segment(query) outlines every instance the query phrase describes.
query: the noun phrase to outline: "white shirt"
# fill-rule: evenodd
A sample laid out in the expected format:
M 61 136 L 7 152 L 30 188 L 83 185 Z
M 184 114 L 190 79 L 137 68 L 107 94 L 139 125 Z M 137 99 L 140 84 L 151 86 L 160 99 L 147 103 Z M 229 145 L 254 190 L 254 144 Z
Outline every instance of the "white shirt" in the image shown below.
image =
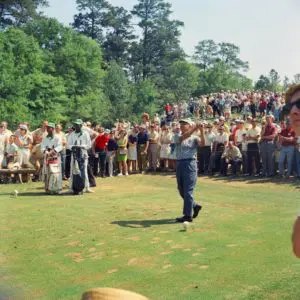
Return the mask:
M 80 146 L 83 151 L 83 154 L 87 154 L 87 149 L 88 151 L 91 147 L 91 139 L 89 133 L 86 131 L 84 131 L 77 133 L 74 131 L 68 136 L 68 146 L 67 148 L 71 150 L 73 146 Z
M 256 138 L 258 136 L 260 136 L 261 130 L 261 128 L 256 126 L 255 128 L 252 128 L 247 131 L 247 137 Z M 249 140 L 248 143 L 256 143 L 259 141 Z
M 215 141 L 215 137 L 216 137 L 215 133 L 211 132 L 212 133 L 206 132 L 204 134 L 204 146 L 212 146 L 213 142 Z
M 41 150 L 42 154 L 48 148 L 54 148 L 54 149 L 58 154 L 63 148 L 60 137 L 56 135 L 52 135 L 54 136 L 51 138 L 47 136 L 44 138 L 43 139 L 41 145 Z
M 218 145 L 220 143 L 224 144 L 224 143 L 229 141 L 229 137 L 227 133 L 224 132 L 222 135 L 218 134 L 215 136 L 215 141 Z
M 6 149 L 7 137 L 5 134 L 1 133 L 0 134 L 0 154 L 4 154 Z
M 236 131 L 237 140 L 236 138 L 237 143 L 241 143 L 243 140 L 243 135 L 248 133 L 247 132 L 245 129 L 240 129 Z

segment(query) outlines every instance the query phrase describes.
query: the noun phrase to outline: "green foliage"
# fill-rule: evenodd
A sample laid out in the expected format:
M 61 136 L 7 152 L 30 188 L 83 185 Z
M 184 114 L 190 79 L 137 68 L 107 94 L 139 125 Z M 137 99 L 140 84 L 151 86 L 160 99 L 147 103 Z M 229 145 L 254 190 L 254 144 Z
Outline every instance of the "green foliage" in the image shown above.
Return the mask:
M 135 5 L 131 13 L 139 19 L 138 25 L 142 31 L 142 38 L 134 47 L 134 58 L 138 60 L 133 65 L 138 67 L 138 70 L 133 71 L 135 78 L 138 71 L 142 72 L 141 76 L 144 80 L 154 74 L 161 74 L 176 60 L 182 59 L 184 54 L 181 48 L 179 39 L 181 34 L 179 29 L 183 26 L 182 22 L 175 20 L 170 20 L 171 13 L 171 4 L 166 2 L 163 0 L 139 0 L 137 5 Z
M 72 25 L 74 29 L 83 34 L 99 42 L 103 41 L 103 30 L 105 15 L 109 6 L 108 2 L 105 0 L 76 0 L 78 12 L 80 13 L 74 16 L 74 21 Z
M 177 61 L 169 67 L 167 72 L 168 76 L 166 79 L 166 83 L 167 87 L 174 95 L 174 101 L 178 103 L 182 101 L 187 101 L 191 95 L 197 87 L 198 80 L 199 74 L 199 70 L 192 64 L 185 61 Z
M 41 13 L 38 12 L 38 9 L 49 5 L 47 0 L 12 0 L 6 1 L 2 0 L 0 3 L 0 28 L 6 28 L 10 26 L 20 26 L 24 24 L 31 19 L 35 19 L 41 16 Z
M 197 95 L 213 93 L 218 92 L 222 90 L 250 90 L 252 87 L 252 81 L 248 78 L 240 73 L 236 72 L 229 66 L 223 62 L 218 62 L 212 67 L 205 71 L 200 71 L 200 76 L 198 88 L 195 94 Z
M 131 105 L 132 105 L 130 97 L 130 87 L 127 78 L 126 74 L 122 68 L 114 61 L 112 61 L 109 66 L 106 74 L 104 80 L 104 92 L 107 98 L 110 102 L 110 115 L 112 120 L 118 119 L 122 119 L 131 118 L 130 114 L 132 110 Z
M 147 112 L 151 115 L 158 111 L 159 107 L 158 102 L 158 93 L 156 88 L 154 84 L 150 79 L 145 79 L 147 80 L 140 81 L 134 84 L 132 93 L 132 97 L 134 102 L 133 107 L 133 113 L 136 115 L 140 117 L 141 116 L 143 112 Z
M 28 120 L 36 127 L 44 118 L 66 123 L 77 117 L 85 119 L 93 118 L 96 122 L 108 117 L 109 109 L 109 104 L 103 93 L 103 82 L 104 72 L 101 67 L 102 63 L 102 52 L 97 43 L 63 26 L 53 19 L 43 19 L 30 22 L 24 27 L 24 31 L 13 29 L 0 33 L 1 39 L 0 66 L 3 71 L 0 76 L 1 87 L 0 96 L 0 110 L 2 118 L 7 119 L 14 123 L 24 120 Z
M 283 90 L 288 83 L 288 78 L 285 78 L 282 87 L 281 82 L 279 75 L 277 71 L 273 69 L 271 69 L 268 75 L 269 76 L 261 75 L 255 85 L 255 89 L 258 90 L 268 90 L 276 92 L 281 91 Z

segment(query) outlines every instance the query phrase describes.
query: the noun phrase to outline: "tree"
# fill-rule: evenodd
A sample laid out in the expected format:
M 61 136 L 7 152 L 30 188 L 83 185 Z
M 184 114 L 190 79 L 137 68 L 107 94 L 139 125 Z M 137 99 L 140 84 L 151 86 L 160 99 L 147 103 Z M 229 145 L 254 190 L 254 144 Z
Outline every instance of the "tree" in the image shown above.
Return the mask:
M 36 18 L 42 15 L 38 11 L 38 9 L 49 5 L 47 0 L 12 0 L 8 1 L 0 0 L 0 28 L 5 28 L 9 26 L 20 26 L 24 24 L 28 21 L 35 18 Z
M 105 16 L 105 23 L 107 30 L 103 45 L 104 53 L 104 59 L 107 61 L 115 61 L 122 64 L 124 66 L 128 64 L 128 60 L 130 43 L 135 37 L 133 34 L 133 28 L 131 22 L 132 15 L 126 10 L 122 7 L 111 7 Z
M 185 61 L 177 61 L 172 64 L 168 69 L 169 76 L 167 79 L 167 85 L 170 91 L 174 93 L 174 98 L 175 102 L 179 103 L 181 101 L 188 100 L 196 88 L 197 87 L 199 72 L 197 68 L 192 64 Z
M 205 71 L 206 69 L 210 67 L 215 63 L 217 59 L 218 49 L 218 45 L 212 40 L 204 40 L 199 42 L 197 46 L 195 48 L 195 53 L 194 58 L 199 67 Z
M 283 82 L 283 86 L 284 90 L 287 90 L 290 84 L 289 78 L 286 76 L 285 75 Z
M 270 86 L 269 89 L 275 92 L 276 90 L 277 92 L 280 88 L 280 77 L 278 73 L 275 69 L 271 69 L 269 73 Z
M 74 16 L 74 21 L 72 25 L 74 29 L 83 34 L 101 43 L 103 40 L 103 29 L 104 25 L 105 15 L 107 11 L 110 6 L 106 0 L 76 0 L 77 6 L 78 11 L 79 9 L 79 14 Z
M 218 56 L 222 62 L 230 66 L 233 70 L 240 71 L 240 70 L 247 71 L 249 67 L 247 62 L 242 61 L 239 57 L 240 52 L 240 48 L 237 46 L 231 43 L 225 43 L 223 42 L 218 45 L 219 47 L 218 52 Z
M 141 61 L 138 63 L 142 65 L 142 77 L 144 80 L 148 77 L 156 73 L 162 73 L 165 68 L 172 64 L 174 60 L 182 58 L 184 54 L 180 47 L 179 38 L 181 34 L 179 29 L 183 26 L 182 22 L 175 20 L 170 20 L 171 10 L 171 5 L 163 0 L 138 0 L 138 4 L 133 7 L 132 14 L 140 20 L 138 24 L 142 31 L 142 37 L 140 41 L 139 46 L 134 49 L 142 53 L 136 58 L 141 57 Z
M 258 90 L 267 90 L 269 89 L 271 84 L 270 80 L 267 76 L 261 75 L 255 85 L 255 89 Z
M 131 100 L 130 95 L 130 87 L 128 82 L 127 77 L 123 69 L 113 60 L 109 65 L 107 72 L 104 78 L 104 91 L 111 104 L 110 116 L 112 120 L 119 119 L 124 119 L 130 117 L 132 109 L 130 101 Z
M 300 73 L 296 74 L 294 76 L 294 82 L 295 84 L 299 84 L 300 82 Z

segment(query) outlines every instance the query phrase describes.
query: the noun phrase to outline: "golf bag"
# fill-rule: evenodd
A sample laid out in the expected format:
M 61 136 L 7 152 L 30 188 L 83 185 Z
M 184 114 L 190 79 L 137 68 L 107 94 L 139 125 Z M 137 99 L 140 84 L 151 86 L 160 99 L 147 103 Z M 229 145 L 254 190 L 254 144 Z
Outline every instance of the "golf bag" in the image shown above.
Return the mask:
M 75 146 L 72 150 L 73 160 L 72 177 L 72 186 L 73 194 L 76 195 L 81 194 L 85 186 L 85 165 L 84 167 L 85 159 L 81 149 Z

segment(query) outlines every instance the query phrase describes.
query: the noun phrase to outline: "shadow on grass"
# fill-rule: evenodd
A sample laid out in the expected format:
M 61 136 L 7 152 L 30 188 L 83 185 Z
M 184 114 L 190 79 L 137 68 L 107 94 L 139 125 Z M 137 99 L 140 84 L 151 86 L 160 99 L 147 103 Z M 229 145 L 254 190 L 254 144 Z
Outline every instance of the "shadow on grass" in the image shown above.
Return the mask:
M 231 176 L 216 176 L 218 177 L 213 176 L 209 176 L 208 178 L 214 181 L 218 181 L 237 182 L 243 182 L 247 184 L 254 184 L 273 183 L 279 185 L 293 186 L 294 187 L 298 189 L 300 189 L 300 180 L 296 178 L 286 179 L 285 179 L 278 177 L 247 177 L 241 176 L 237 177 Z
M 153 226 L 157 225 L 161 225 L 176 224 L 174 219 L 162 219 L 158 220 L 138 220 L 120 221 L 114 221 L 110 223 L 113 224 L 118 225 L 122 227 L 133 228 L 144 228 Z

